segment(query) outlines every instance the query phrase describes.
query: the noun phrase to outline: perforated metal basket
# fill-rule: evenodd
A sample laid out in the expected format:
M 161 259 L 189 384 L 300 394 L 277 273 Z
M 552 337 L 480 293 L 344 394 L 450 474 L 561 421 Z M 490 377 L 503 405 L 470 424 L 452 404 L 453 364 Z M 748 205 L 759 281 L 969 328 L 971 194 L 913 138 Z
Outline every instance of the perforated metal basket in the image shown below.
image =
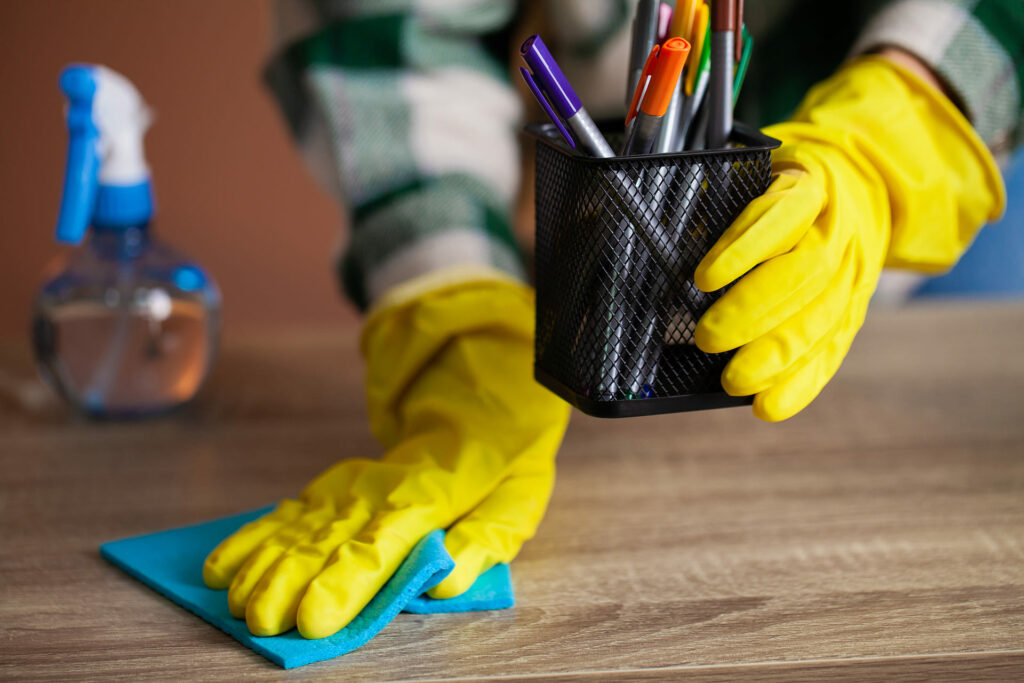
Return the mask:
M 539 382 L 585 413 L 602 417 L 624 417 L 750 404 L 750 398 L 729 397 L 721 388 L 720 375 L 731 354 L 707 354 L 692 343 L 695 323 L 721 292 L 703 294 L 692 282 L 695 266 L 747 203 L 765 191 L 770 179 L 770 152 L 779 142 L 740 124 L 733 130 L 731 149 L 604 159 L 585 157 L 570 151 L 551 124 L 533 124 L 526 131 L 536 139 L 536 235 L 537 320 L 535 374 Z M 608 139 L 614 148 L 618 141 L 609 133 Z

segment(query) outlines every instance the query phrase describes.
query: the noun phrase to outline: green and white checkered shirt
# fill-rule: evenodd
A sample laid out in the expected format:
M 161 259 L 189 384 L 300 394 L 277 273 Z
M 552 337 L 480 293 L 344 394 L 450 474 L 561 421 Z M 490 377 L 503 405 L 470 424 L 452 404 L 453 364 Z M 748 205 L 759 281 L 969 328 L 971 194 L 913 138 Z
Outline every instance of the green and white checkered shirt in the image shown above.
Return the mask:
M 351 236 L 338 264 L 344 288 L 359 307 L 367 307 L 390 287 L 443 267 L 458 265 L 490 266 L 522 279 L 526 275 L 509 221 L 520 175 L 517 135 L 522 122 L 522 104 L 509 79 L 508 57 L 523 35 L 514 32 L 525 9 L 512 0 L 277 0 L 277 50 L 265 74 L 311 170 L 351 211 Z M 737 117 L 759 126 L 784 118 L 811 84 L 829 75 L 845 58 L 887 45 L 903 48 L 931 66 L 998 157 L 1021 143 L 1024 82 L 1024 0 L 863 0 L 844 2 L 813 0 L 761 0 L 747 3 L 747 22 L 755 38 L 755 50 Z M 628 0 L 551 0 L 543 4 L 551 43 L 591 113 L 618 114 L 624 107 L 626 54 L 632 5 Z

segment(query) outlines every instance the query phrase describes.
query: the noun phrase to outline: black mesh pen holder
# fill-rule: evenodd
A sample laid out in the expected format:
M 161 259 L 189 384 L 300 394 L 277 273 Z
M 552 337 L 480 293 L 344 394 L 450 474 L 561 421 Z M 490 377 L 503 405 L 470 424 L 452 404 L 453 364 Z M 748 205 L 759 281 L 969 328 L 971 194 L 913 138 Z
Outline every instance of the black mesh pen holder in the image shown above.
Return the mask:
M 551 124 L 532 124 L 526 131 L 536 139 L 536 276 L 537 292 L 535 377 L 543 385 L 588 415 L 603 417 L 626 417 L 750 404 L 750 397 L 731 397 L 722 390 L 719 376 L 732 353 L 710 354 L 699 350 L 693 342 L 696 322 L 722 292 L 703 293 L 693 285 L 693 273 L 700 260 L 744 207 L 767 188 L 770 178 L 770 152 L 779 142 L 740 124 L 733 129 L 731 149 L 601 159 L 582 156 L 566 147 Z M 607 134 L 613 148 L 620 142 Z

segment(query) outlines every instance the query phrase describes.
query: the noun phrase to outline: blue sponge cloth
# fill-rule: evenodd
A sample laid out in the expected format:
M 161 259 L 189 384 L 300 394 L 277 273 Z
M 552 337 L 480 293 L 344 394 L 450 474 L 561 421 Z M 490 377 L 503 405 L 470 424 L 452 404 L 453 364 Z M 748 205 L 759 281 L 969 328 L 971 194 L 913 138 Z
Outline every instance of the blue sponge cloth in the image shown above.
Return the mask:
M 271 510 L 266 508 L 205 523 L 107 543 L 100 547 L 101 555 L 135 578 L 219 628 L 258 653 L 285 668 L 291 668 L 340 656 L 360 647 L 371 639 L 401 611 L 423 614 L 510 608 L 514 603 L 508 564 L 497 565 L 481 576 L 467 592 L 456 598 L 438 601 L 422 595 L 451 572 L 454 562 L 444 547 L 442 530 L 433 532 L 420 541 L 390 580 L 351 623 L 333 636 L 316 640 L 303 639 L 296 630 L 274 637 L 256 637 L 249 633 L 245 622 L 230 615 L 225 591 L 215 591 L 206 587 L 201 576 L 204 558 L 222 540 L 246 523 Z

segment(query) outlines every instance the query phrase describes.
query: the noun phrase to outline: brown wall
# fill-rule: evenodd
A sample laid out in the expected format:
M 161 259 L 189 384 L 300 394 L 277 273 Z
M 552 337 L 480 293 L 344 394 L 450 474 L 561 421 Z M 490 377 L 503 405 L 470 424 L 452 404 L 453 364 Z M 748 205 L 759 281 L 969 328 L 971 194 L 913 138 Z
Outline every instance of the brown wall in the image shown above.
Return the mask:
M 153 169 L 159 212 L 156 228 L 161 235 L 205 265 L 221 284 L 227 328 L 335 322 L 354 315 L 337 293 L 331 267 L 342 221 L 332 200 L 316 186 L 292 148 L 284 126 L 259 76 L 269 42 L 268 7 L 255 0 L 3 0 L 0 4 L 0 240 L 0 335 L 25 334 L 32 296 L 45 264 L 61 251 L 52 238 L 67 153 L 62 101 L 56 82 L 62 66 L 73 61 L 103 63 L 133 80 L 157 115 L 146 141 L 149 161 Z

